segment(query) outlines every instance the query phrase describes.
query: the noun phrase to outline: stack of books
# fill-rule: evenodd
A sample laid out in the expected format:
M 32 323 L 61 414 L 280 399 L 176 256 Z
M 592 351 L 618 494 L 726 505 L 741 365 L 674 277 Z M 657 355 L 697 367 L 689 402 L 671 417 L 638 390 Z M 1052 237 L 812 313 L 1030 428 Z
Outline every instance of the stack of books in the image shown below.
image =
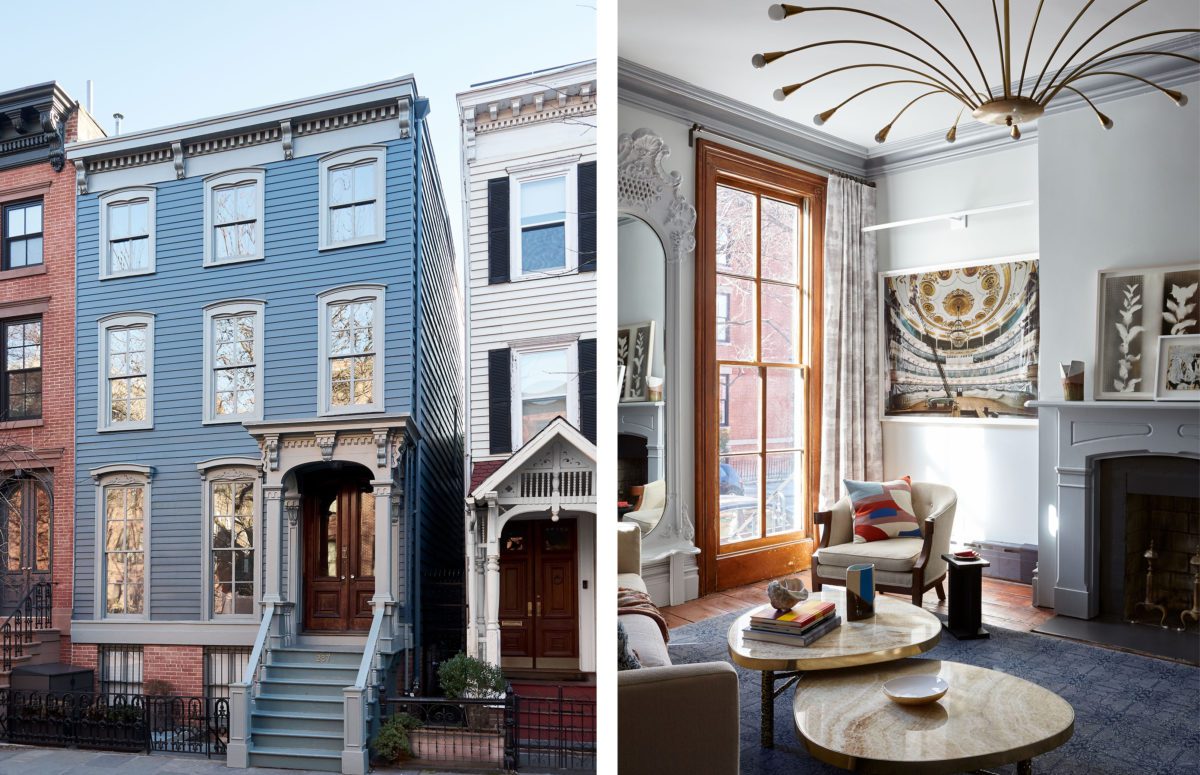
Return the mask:
M 797 646 L 807 646 L 841 625 L 841 617 L 837 615 L 834 603 L 817 600 L 811 600 L 800 603 L 790 611 L 780 611 L 768 603 L 752 612 L 749 626 L 743 629 L 743 639 Z

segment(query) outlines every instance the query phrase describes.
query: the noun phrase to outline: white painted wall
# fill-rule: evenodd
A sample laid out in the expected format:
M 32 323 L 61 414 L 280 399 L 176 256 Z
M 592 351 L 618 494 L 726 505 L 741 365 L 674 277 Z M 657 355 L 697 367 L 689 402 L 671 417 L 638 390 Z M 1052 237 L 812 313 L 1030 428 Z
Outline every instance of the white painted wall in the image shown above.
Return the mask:
M 954 488 L 958 495 L 953 541 L 993 540 L 1020 543 L 1037 543 L 1037 493 L 1033 483 L 1037 476 L 1037 427 L 1033 423 L 996 425 L 983 421 L 905 418 L 884 420 L 884 471 L 889 479 L 911 474 L 914 480 L 941 482 Z M 1012 148 L 999 152 L 887 175 L 877 181 L 877 220 L 881 223 L 1037 198 L 1037 146 L 1016 142 Z M 1036 206 L 971 217 L 966 230 L 951 231 L 947 222 L 927 223 L 876 232 L 880 271 L 917 269 L 942 264 L 1030 254 L 1038 252 L 1038 212 Z
M 1093 398 L 1097 273 L 1108 268 L 1200 263 L 1200 117 L 1200 85 L 1194 82 L 1178 88 L 1187 95 L 1191 104 L 1180 109 L 1157 91 L 1101 104 L 1100 109 L 1114 120 L 1114 129 L 1102 131 L 1093 113 L 1086 108 L 1041 118 L 1038 132 L 1042 313 L 1042 353 L 1043 375 L 1061 361 L 1082 360 L 1086 365 L 1085 399 Z M 1043 516 L 1040 536 L 1038 605 L 1052 605 L 1055 579 L 1056 528 L 1050 512 L 1057 486 L 1055 428 L 1045 420 L 1040 427 L 1039 507 Z M 1042 398 L 1062 399 L 1057 380 L 1042 378 Z

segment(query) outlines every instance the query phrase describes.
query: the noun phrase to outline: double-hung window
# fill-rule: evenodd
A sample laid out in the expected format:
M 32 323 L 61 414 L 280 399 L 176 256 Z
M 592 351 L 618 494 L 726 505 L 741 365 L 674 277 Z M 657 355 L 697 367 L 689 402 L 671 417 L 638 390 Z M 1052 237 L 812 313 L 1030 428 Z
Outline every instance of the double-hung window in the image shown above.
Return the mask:
M 563 417 L 574 425 L 578 426 L 578 358 L 575 342 L 569 344 L 550 347 L 533 347 L 514 350 L 514 393 L 513 408 L 514 450 L 525 444 L 557 417 Z
M 513 258 L 510 274 L 515 277 L 562 273 L 575 269 L 578 263 L 577 244 L 577 227 L 574 215 L 577 209 L 576 173 L 574 165 L 549 170 L 539 169 L 513 174 L 510 179 L 512 195 L 515 201 L 512 210 L 514 220 L 511 231 L 510 253 Z
M 4 270 L 15 269 L 43 264 L 43 225 L 44 213 L 42 199 L 5 205 L 0 213 L 0 258 Z
M 263 238 L 264 170 L 251 169 L 230 171 L 205 179 L 205 245 L 204 262 L 206 266 L 217 265 L 260 259 L 264 257 Z
M 208 554 L 210 581 L 208 610 L 212 618 L 230 616 L 254 616 L 257 597 L 256 550 L 257 546 L 256 519 L 258 496 L 257 460 L 250 458 L 217 458 L 197 465 L 205 482 L 205 531 L 209 537 Z
M 263 368 L 263 330 L 264 302 L 245 300 L 217 303 L 204 309 L 205 331 L 204 423 L 237 422 L 262 418 Z
M 369 147 L 339 152 L 323 158 L 319 163 L 320 181 L 320 209 L 319 250 L 383 241 L 385 237 L 385 218 L 386 200 L 385 183 L 386 149 L 382 147 Z
M 121 464 L 94 469 L 91 473 L 97 484 L 97 498 L 100 570 L 98 582 L 100 588 L 98 597 L 104 616 L 144 616 L 147 608 L 146 572 L 149 538 L 147 527 L 150 521 L 150 467 L 138 465 Z
M 42 408 L 42 324 L 40 318 L 6 322 L 0 323 L 2 338 L 4 378 L 0 388 L 3 395 L 2 416 L 5 421 L 41 418 Z
M 151 428 L 153 423 L 153 316 L 146 313 L 131 313 L 110 316 L 99 321 L 100 371 L 98 389 L 98 430 L 125 430 Z
M 319 393 L 322 414 L 382 411 L 383 406 L 384 324 L 384 287 L 376 285 L 362 285 L 331 290 L 319 296 L 319 345 L 322 374 Z
M 153 187 L 139 187 L 111 192 L 100 197 L 100 275 L 102 279 L 151 273 L 155 271 L 155 225 L 156 191 Z

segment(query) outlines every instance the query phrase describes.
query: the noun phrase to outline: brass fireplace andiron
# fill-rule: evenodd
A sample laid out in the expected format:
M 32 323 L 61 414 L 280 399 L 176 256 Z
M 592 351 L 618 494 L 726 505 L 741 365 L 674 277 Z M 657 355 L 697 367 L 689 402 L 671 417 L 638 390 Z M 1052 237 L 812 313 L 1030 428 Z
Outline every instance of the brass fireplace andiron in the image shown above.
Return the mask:
M 1180 630 L 1186 630 L 1188 617 L 1195 621 L 1200 621 L 1200 547 L 1198 547 L 1196 554 L 1190 558 L 1189 564 L 1192 569 L 1193 589 L 1193 600 L 1191 609 L 1182 612 L 1180 616 L 1181 624 Z
M 1146 586 L 1146 595 L 1145 600 L 1134 604 L 1134 617 L 1136 618 L 1139 610 L 1144 608 L 1148 611 L 1157 611 L 1160 615 L 1159 626 L 1165 628 L 1165 621 L 1167 614 L 1165 606 L 1154 603 L 1153 586 L 1153 562 L 1158 556 L 1154 549 L 1154 543 L 1152 539 L 1149 546 L 1143 556 L 1147 561 Z

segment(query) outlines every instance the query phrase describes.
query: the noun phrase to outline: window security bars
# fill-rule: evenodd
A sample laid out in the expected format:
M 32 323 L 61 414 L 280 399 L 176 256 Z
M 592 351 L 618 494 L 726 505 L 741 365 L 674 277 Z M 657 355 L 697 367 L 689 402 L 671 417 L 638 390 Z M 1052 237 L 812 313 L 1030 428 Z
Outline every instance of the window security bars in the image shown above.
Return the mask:
M 100 646 L 98 655 L 99 695 L 140 695 L 143 687 L 143 651 L 141 646 Z
M 229 708 L 227 699 L 206 700 L 200 697 L 91 693 L 43 693 L 0 689 L 0 741 L 45 746 L 61 746 L 132 752 L 162 752 L 202 754 L 208 757 L 226 754 L 229 736 Z
M 594 771 L 596 767 L 596 712 L 594 699 L 564 697 L 563 688 L 558 686 L 554 696 L 537 696 L 513 695 L 513 758 L 516 769 L 531 769 L 538 772 L 548 769 Z
M 251 653 L 251 648 L 214 646 L 204 647 L 204 692 L 206 697 L 212 699 L 229 699 L 229 684 L 241 682 Z

